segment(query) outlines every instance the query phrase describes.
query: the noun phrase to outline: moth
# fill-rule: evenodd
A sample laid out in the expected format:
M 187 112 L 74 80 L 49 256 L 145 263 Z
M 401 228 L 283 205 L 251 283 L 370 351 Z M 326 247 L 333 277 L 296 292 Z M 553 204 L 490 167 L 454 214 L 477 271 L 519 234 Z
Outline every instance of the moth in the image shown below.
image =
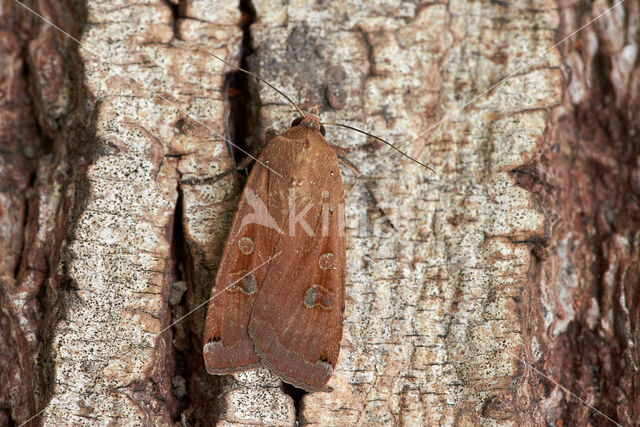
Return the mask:
M 242 194 L 223 253 L 208 307 L 204 335 L 204 358 L 207 371 L 212 374 L 232 373 L 264 365 L 288 383 L 308 391 L 323 390 L 336 365 L 340 349 L 345 295 L 345 280 L 344 191 L 336 154 L 324 138 L 325 130 L 318 117 L 312 114 L 307 114 L 294 120 L 290 129 L 269 142 L 252 169 Z
M 290 129 L 269 142 L 251 171 L 240 200 L 223 253 L 212 291 L 205 323 L 203 352 L 207 371 L 212 374 L 228 374 L 262 366 L 266 367 L 286 382 L 308 391 L 324 391 L 337 362 L 342 334 L 345 293 L 346 258 L 344 192 L 336 153 L 324 138 L 326 125 L 340 126 L 359 132 L 383 142 L 414 162 L 432 170 L 383 139 L 353 127 L 338 123 L 323 123 L 315 114 L 306 114 L 283 92 L 256 74 L 231 64 L 209 52 L 213 57 L 238 70 L 253 76 L 279 93 L 296 108 L 300 116 L 293 121 Z

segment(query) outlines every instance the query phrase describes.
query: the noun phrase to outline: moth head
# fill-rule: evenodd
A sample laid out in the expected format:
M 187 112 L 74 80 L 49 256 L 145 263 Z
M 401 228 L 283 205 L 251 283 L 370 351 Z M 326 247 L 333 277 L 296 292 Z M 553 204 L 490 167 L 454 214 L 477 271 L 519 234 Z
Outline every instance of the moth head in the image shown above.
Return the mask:
M 302 117 L 295 118 L 290 127 L 303 126 L 312 128 L 320 132 L 323 137 L 326 132 L 324 127 L 321 123 L 319 117 L 313 114 L 309 113 Z

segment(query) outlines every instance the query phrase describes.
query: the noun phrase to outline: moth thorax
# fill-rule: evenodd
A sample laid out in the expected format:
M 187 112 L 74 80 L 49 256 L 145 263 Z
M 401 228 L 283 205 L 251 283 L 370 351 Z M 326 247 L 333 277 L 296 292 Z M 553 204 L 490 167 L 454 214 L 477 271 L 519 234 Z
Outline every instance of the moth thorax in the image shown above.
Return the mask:
M 308 113 L 303 117 L 299 117 L 294 120 L 291 127 L 298 126 L 302 126 L 306 127 L 311 128 L 319 132 L 324 136 L 325 134 L 325 130 L 320 120 L 316 115 Z

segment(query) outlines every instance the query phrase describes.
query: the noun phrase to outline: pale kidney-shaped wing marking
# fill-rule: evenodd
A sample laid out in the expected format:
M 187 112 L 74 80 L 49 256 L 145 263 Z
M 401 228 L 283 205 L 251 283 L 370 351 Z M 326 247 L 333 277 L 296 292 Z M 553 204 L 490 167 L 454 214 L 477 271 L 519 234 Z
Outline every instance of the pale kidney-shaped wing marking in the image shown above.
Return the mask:
M 345 273 L 344 194 L 336 155 L 319 133 L 308 128 L 296 127 L 274 140 L 271 161 L 287 162 L 291 173 L 282 179 L 291 182 L 301 196 L 295 212 L 305 210 L 307 202 L 311 205 L 304 218 L 316 235 L 310 237 L 301 226 L 296 227 L 294 235 L 289 235 L 288 209 L 280 214 L 274 213 L 285 232 L 273 250 L 283 252 L 278 261 L 272 264 L 265 276 L 254 303 L 248 332 L 255 344 L 256 352 L 268 367 L 287 382 L 310 391 L 323 390 L 337 362 L 342 334 Z M 270 194 L 282 185 L 270 183 Z M 323 221 L 328 222 L 328 232 L 323 234 Z M 327 211 L 328 221 L 323 219 L 323 208 Z

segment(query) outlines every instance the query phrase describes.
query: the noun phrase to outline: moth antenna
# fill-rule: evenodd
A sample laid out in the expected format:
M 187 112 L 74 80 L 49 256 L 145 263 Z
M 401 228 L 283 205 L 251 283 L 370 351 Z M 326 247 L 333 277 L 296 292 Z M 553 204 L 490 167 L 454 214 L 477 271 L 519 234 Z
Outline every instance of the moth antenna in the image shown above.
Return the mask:
M 301 116 L 301 117 L 305 117 L 305 114 L 303 112 L 292 99 L 279 89 L 272 84 L 255 73 L 230 63 L 212 53 L 207 51 L 208 54 L 219 60 L 230 67 L 247 74 L 255 78 L 261 82 L 267 85 L 278 93 L 285 98 L 288 102 L 292 104 Z
M 230 63 L 214 54 L 207 51 L 207 53 L 230 67 L 234 69 L 245 73 L 255 78 L 270 87 L 287 100 L 297 110 L 301 117 L 305 117 L 304 113 L 292 99 L 282 91 L 266 80 L 255 73 Z M 378 140 L 386 144 L 410 160 L 428 169 L 434 173 L 436 173 L 434 169 L 423 163 L 413 158 L 389 142 L 381 138 L 367 132 L 345 124 L 337 123 L 320 123 L 323 125 L 330 125 L 343 127 L 363 134 L 370 137 Z
M 423 163 L 413 158 L 389 142 L 379 137 L 362 130 L 356 128 L 351 126 L 339 123 L 324 123 L 323 121 L 322 125 L 330 125 L 342 127 L 358 132 L 375 139 L 380 141 L 386 144 L 407 158 L 416 163 L 430 170 L 435 174 L 437 174 L 435 170 Z

